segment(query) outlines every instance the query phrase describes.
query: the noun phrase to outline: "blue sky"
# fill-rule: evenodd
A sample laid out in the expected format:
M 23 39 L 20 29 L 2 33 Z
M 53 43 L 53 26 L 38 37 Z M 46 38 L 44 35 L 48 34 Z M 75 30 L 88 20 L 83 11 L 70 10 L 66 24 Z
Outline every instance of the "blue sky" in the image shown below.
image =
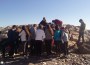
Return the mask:
M 4 26 L 16 24 L 29 24 L 38 23 L 43 19 L 41 18 L 46 17 L 47 21 L 50 22 L 54 19 L 59 19 L 61 20 L 66 24 L 80 25 L 81 24 L 77 21 L 81 18 L 84 20 L 87 26 L 87 29 L 90 29 L 90 0 L 0 0 L 0 26 Z

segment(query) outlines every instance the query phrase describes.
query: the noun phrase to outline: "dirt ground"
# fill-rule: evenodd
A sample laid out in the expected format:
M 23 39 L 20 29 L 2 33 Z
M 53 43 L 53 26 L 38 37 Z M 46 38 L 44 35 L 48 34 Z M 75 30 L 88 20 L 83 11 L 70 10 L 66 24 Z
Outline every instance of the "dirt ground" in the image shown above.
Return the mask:
M 75 53 L 71 53 L 67 56 L 67 58 L 65 58 L 61 56 L 62 54 L 60 56 L 57 56 L 57 55 L 51 55 L 47 57 L 47 56 L 35 57 L 35 56 L 30 56 L 26 58 L 26 57 L 23 57 L 23 56 L 16 56 L 15 58 L 12 59 L 6 58 L 4 60 L 3 59 L 0 59 L 1 62 L 2 62 L 2 60 L 5 62 L 3 64 L 0 64 L 0 65 L 90 65 L 90 54 L 75 54 Z M 61 56 L 61 57 L 60 57 Z

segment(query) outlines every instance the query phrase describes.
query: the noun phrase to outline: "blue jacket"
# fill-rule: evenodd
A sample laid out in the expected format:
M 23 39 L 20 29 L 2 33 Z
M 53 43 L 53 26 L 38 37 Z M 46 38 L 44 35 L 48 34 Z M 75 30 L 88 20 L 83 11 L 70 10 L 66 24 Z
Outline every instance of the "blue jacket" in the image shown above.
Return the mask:
M 54 34 L 54 40 L 56 41 L 60 41 L 61 39 L 61 32 L 63 31 L 59 30 L 56 30 Z

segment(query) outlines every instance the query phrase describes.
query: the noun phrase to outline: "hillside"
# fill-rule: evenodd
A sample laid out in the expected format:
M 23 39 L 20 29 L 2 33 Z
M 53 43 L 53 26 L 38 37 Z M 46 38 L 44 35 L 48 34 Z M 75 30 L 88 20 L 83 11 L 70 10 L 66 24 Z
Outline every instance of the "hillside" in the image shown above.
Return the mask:
M 80 43 L 82 42 L 78 43 L 77 44 L 79 30 L 79 26 L 67 25 L 63 25 L 65 26 L 70 30 L 70 34 L 72 34 L 73 38 L 70 40 L 68 45 L 69 47 L 68 46 L 69 50 L 69 54 L 67 58 L 63 58 L 59 56 L 54 55 L 54 54 L 48 57 L 43 56 L 39 58 L 40 57 L 35 57 L 31 56 L 27 58 L 26 59 L 21 56 L 16 56 L 16 58 L 14 59 L 5 59 L 5 61 L 6 65 L 90 65 L 90 30 L 85 30 L 85 43 Z M 9 27 L 4 28 L 2 31 L 6 33 L 8 29 L 12 28 L 8 26 Z

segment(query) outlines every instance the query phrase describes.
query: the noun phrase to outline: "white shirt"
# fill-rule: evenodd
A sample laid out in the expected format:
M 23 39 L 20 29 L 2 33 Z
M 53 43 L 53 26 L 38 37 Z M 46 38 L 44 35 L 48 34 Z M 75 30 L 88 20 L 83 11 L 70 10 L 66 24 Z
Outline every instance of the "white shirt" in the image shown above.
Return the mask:
M 36 31 L 36 36 L 35 40 L 39 40 L 43 41 L 45 38 L 45 32 L 43 30 L 39 29 Z
M 68 34 L 64 32 L 63 32 L 62 36 L 62 40 L 63 42 L 67 42 L 68 40 Z
M 19 35 L 21 39 L 21 41 L 26 41 L 26 33 L 23 29 Z

